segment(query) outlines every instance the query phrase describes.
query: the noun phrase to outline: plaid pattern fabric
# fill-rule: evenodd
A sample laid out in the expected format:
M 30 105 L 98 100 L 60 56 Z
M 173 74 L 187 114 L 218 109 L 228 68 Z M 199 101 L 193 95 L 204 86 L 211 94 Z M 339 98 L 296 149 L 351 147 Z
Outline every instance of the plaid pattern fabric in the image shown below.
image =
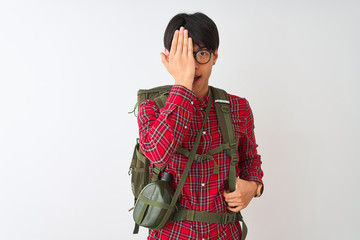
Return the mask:
M 175 150 L 180 146 L 190 151 L 200 130 L 208 101 L 210 92 L 201 101 L 191 90 L 179 85 L 174 85 L 164 108 L 159 110 L 153 100 L 146 100 L 139 107 L 138 119 L 140 148 L 147 157 L 155 164 L 161 167 L 167 166 L 167 171 L 172 173 L 174 177 L 173 185 L 174 189 L 178 185 L 187 162 L 187 158 Z M 204 159 L 200 161 L 194 161 L 192 165 L 182 191 L 178 200 L 182 208 L 200 211 L 215 212 L 227 212 L 226 203 L 223 196 L 223 192 L 227 187 L 227 178 L 229 170 L 230 159 L 224 151 L 213 155 L 213 159 Z M 261 167 L 262 163 L 256 149 L 257 147 L 254 134 L 254 123 L 251 109 L 246 99 L 229 94 L 232 119 L 234 126 L 235 136 L 238 141 L 238 149 L 239 163 L 236 170 L 239 177 L 246 180 L 252 180 L 262 183 L 263 173 Z M 187 221 L 176 221 L 170 223 L 160 230 L 150 230 L 148 239 L 207 239 L 211 240 L 230 239 L 241 239 L 241 229 L 239 221 L 233 224 L 218 224 Z M 197 153 L 202 154 L 217 147 L 223 143 L 213 102 L 207 121 L 206 121 Z M 219 166 L 219 173 L 214 175 L 214 160 Z

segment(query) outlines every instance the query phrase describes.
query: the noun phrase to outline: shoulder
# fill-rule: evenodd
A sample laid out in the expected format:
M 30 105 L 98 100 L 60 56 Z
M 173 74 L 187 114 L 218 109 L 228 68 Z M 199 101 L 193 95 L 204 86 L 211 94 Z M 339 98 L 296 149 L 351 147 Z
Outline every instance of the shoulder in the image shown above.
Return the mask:
M 230 103 L 230 108 L 232 113 L 241 113 L 248 110 L 249 106 L 249 102 L 248 101 L 245 97 L 241 97 L 236 95 L 230 94 L 228 92 L 228 95 Z M 243 115 L 242 113 L 241 115 Z
M 253 119 L 252 112 L 249 102 L 245 97 L 240 97 L 236 95 L 230 94 L 228 92 L 228 95 L 230 103 L 230 109 L 232 118 L 235 123 L 237 122 L 241 122 L 245 123 L 252 120 Z

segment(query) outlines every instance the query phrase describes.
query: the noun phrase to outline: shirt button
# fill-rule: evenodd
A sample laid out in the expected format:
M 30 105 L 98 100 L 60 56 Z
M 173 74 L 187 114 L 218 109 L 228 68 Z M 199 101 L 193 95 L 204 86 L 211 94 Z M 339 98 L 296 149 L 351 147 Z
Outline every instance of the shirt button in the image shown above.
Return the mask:
M 192 106 L 194 103 L 192 100 L 191 102 Z
M 186 129 L 187 129 L 187 126 L 183 127 Z
M 205 185 L 205 183 L 202 183 L 201 186 L 204 187 Z
M 207 134 L 206 133 L 206 131 L 203 131 L 203 135 Z

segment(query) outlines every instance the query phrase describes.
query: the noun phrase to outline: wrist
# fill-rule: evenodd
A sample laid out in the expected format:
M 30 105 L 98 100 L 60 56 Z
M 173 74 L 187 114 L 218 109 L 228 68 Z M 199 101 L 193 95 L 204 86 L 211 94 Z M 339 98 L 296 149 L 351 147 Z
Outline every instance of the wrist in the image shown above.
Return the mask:
M 192 91 L 192 82 L 186 81 L 175 81 L 175 85 L 179 85 L 183 86 Z
M 258 185 L 256 181 L 251 181 L 252 185 L 253 183 L 253 188 L 254 196 L 258 195 L 257 194 Z
M 260 197 L 261 193 L 262 185 L 261 183 L 255 181 L 256 185 L 257 185 L 255 195 L 254 197 Z

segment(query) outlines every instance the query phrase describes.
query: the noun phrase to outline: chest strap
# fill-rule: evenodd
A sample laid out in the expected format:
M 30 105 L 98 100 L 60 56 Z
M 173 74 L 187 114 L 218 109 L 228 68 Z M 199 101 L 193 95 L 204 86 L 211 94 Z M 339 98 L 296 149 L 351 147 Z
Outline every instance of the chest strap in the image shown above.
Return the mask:
M 214 174 L 218 174 L 219 173 L 219 169 L 218 164 L 214 158 L 211 156 L 213 155 L 220 152 L 231 148 L 233 144 L 234 145 L 237 145 L 237 141 L 231 142 L 233 143 L 228 142 L 219 146 L 215 148 L 210 150 L 203 154 L 196 154 L 195 157 L 195 161 L 200 162 L 201 162 L 205 159 L 209 159 L 214 161 Z M 182 147 L 178 147 L 177 151 L 187 157 L 189 157 L 190 153 L 188 150 Z

